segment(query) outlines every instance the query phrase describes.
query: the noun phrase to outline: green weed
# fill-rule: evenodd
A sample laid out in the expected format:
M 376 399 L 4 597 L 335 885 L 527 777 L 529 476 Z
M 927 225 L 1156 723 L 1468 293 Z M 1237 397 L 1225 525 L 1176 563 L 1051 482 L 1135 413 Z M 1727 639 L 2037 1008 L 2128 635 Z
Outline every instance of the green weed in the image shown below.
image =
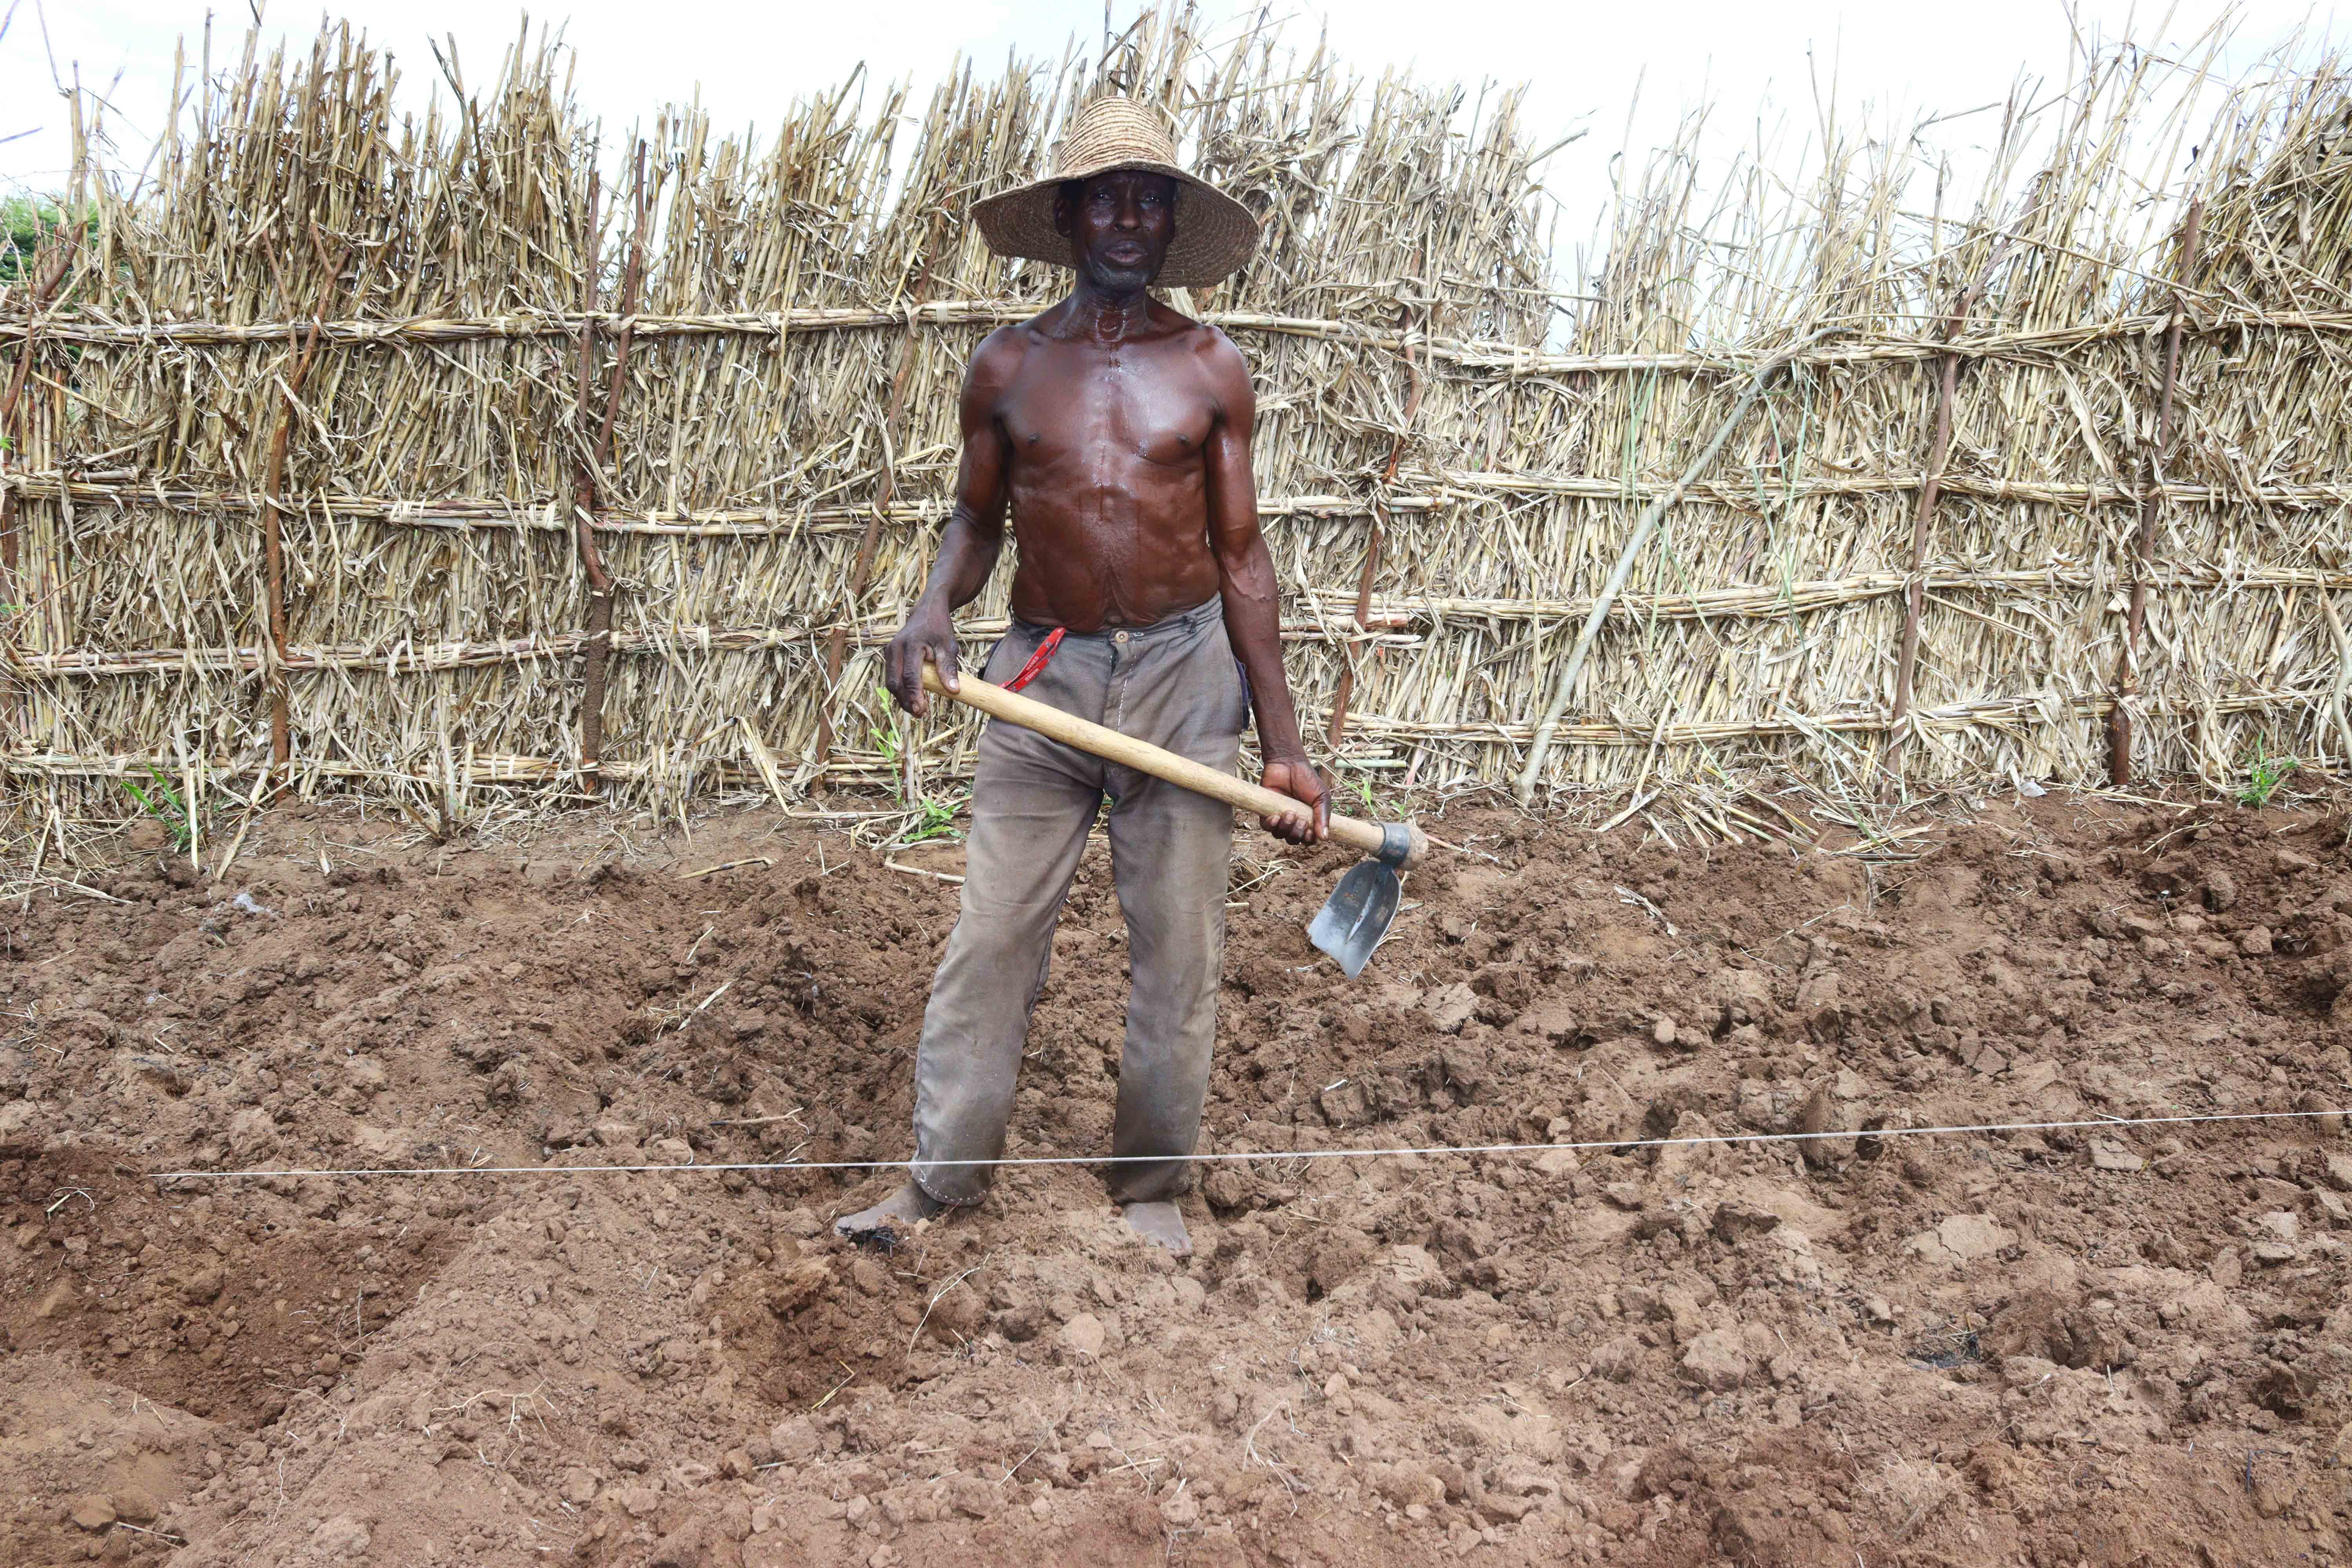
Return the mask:
M 2288 775 L 2299 767 L 2299 762 L 2291 755 L 2273 755 L 2267 751 L 2266 735 L 2257 734 L 2252 751 L 2245 763 L 2247 783 L 2233 793 L 2241 805 L 2253 808 L 2267 806 Z
M 887 767 L 893 793 L 900 804 L 916 814 L 913 821 L 892 837 L 887 847 L 901 847 L 935 840 L 961 839 L 962 834 L 952 826 L 961 799 L 945 801 L 917 795 L 909 799 L 907 761 L 911 740 L 886 688 L 874 688 L 878 710 L 884 716 L 883 723 L 868 725 L 869 738 Z
M 146 770 L 153 780 L 152 794 L 137 783 L 125 779 L 122 784 L 148 816 L 162 823 L 170 833 L 175 851 L 185 852 L 194 842 L 194 823 L 187 805 L 171 781 L 161 770 L 150 764 Z
M 953 826 L 956 807 L 953 804 L 933 799 L 927 799 L 919 803 L 918 818 L 900 836 L 900 843 L 909 846 L 937 839 L 954 839 L 961 837 Z
M 878 711 L 884 716 L 884 724 L 869 725 L 869 737 L 895 773 L 904 753 L 905 735 L 900 725 L 894 701 L 887 689 L 877 684 L 874 689 Z

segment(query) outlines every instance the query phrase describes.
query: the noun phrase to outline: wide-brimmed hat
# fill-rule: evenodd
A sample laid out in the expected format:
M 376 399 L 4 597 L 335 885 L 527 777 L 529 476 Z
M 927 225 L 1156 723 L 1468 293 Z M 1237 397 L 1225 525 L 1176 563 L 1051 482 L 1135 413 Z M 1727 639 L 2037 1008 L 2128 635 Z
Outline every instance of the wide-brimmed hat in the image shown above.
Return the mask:
M 1161 117 L 1145 103 L 1128 98 L 1104 96 L 1083 106 L 1056 147 L 1052 171 L 1043 178 L 994 195 L 977 203 L 972 211 L 990 247 L 1001 255 L 1070 266 L 1070 241 L 1054 227 L 1054 205 L 1059 184 L 1122 169 L 1168 175 L 1177 183 L 1176 235 L 1154 283 L 1165 287 L 1200 287 L 1217 282 L 1244 264 L 1253 253 L 1260 235 L 1256 220 L 1240 202 L 1175 163 L 1175 141 Z

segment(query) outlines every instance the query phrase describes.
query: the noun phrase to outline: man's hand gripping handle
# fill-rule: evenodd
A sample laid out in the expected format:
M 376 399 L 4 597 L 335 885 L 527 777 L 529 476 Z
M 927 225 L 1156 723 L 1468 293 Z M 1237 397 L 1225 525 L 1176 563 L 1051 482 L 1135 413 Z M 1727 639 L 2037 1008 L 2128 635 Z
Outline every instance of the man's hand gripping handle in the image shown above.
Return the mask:
M 1028 728 L 1094 755 L 1113 761 L 1265 817 L 1297 819 L 1307 808 L 1297 798 L 1262 787 L 974 678 L 951 679 L 928 664 L 921 668 L 921 687 L 1002 720 Z M 1333 813 L 1328 816 L 1328 837 L 1402 867 L 1416 865 L 1426 854 L 1427 840 L 1416 826 L 1401 824 L 1406 841 L 1401 851 L 1389 828 Z

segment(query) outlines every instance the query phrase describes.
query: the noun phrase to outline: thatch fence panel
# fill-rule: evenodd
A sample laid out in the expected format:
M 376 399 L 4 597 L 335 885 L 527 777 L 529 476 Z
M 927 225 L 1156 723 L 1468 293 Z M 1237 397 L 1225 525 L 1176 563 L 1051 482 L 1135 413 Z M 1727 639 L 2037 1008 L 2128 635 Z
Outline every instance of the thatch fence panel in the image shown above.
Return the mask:
M 2344 411 L 2352 392 L 2352 345 L 2338 330 L 2198 330 L 2235 309 L 2321 316 L 2344 310 L 2352 281 L 2352 121 L 2340 78 L 2322 83 L 2286 79 L 2206 141 L 2207 176 L 2194 254 L 2168 258 L 2183 332 L 2172 405 L 2178 430 L 2160 464 L 2168 485 L 2202 491 L 2197 501 L 2157 508 L 2154 552 L 2160 563 L 2199 584 L 2150 595 L 2142 662 L 2144 689 L 2180 716 L 2151 735 L 2145 766 L 2226 775 L 2257 747 L 2272 755 L 2352 757 L 2346 702 L 2352 659 L 2344 623 L 2352 600 L 2336 590 L 2352 572 L 2352 429 Z M 2161 379 L 2162 344 L 2152 336 L 2143 342 L 2142 440 L 2154 448 L 2148 416 Z M 2300 579 L 2283 588 L 2257 585 L 2263 574 Z
M 2143 51 L 2093 61 L 2040 142 L 2016 105 L 1979 190 L 1914 178 L 1909 147 L 1832 133 L 1811 184 L 1702 181 L 1687 143 L 1630 174 L 1601 245 L 1567 295 L 1516 98 L 1360 78 L 1264 30 L 1212 48 L 1189 12 L 1150 15 L 1105 59 L 956 74 L 923 104 L 847 89 L 800 106 L 761 139 L 723 137 L 694 109 L 616 140 L 578 121 L 550 54 L 519 48 L 492 85 L 424 121 L 396 118 L 388 63 L 341 31 L 296 62 L 246 57 L 194 92 L 194 122 L 142 190 L 97 182 L 97 224 L 52 298 L 0 294 L 0 387 L 24 370 L 0 490 L 10 613 L 0 640 L 15 731 L 0 772 L 47 810 L 121 810 L 112 779 L 157 763 L 194 789 L 254 798 L 282 735 L 281 783 L 361 788 L 446 817 L 494 785 L 609 790 L 667 805 L 727 789 L 969 767 L 969 726 L 897 724 L 875 698 L 880 645 L 919 588 L 953 491 L 961 373 L 981 338 L 1053 298 L 1055 270 L 989 256 L 966 214 L 972 198 L 1041 166 L 1062 118 L 1105 84 L 1165 103 L 1194 159 L 1263 216 L 1260 256 L 1228 284 L 1182 299 L 1241 342 L 1258 382 L 1257 469 L 1302 713 L 1345 768 L 1420 782 L 1511 776 L 1549 706 L 1584 620 L 1649 511 L 1664 509 L 1570 690 L 1544 775 L 1553 786 L 1732 785 L 1793 773 L 1855 794 L 2010 776 L 2102 779 L 2120 693 L 2133 771 L 2229 777 L 2257 746 L 2312 762 L 2352 761 L 2352 559 L 2347 79 L 2325 59 L 2223 98 L 2213 121 L 2141 121 L 2165 67 Z M 1002 627 L 1010 555 L 964 623 L 974 658 Z M 271 632 L 271 527 L 283 547 L 284 674 Z

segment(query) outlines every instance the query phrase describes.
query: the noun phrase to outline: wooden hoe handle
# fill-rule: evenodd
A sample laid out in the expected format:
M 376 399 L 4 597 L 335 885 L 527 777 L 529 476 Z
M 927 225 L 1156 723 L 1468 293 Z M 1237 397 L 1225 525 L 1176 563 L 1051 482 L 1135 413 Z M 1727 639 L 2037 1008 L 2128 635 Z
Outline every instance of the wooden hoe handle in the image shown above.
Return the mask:
M 1289 816 L 1307 809 L 1303 803 L 999 687 L 968 673 L 959 675 L 959 689 L 949 690 L 933 665 L 926 661 L 922 675 L 924 689 L 1002 720 L 1027 728 L 1089 753 L 1122 764 L 1262 816 Z M 1388 839 L 1382 826 L 1333 813 L 1329 816 L 1329 837 L 1377 856 Z M 1418 863 L 1426 853 L 1426 840 L 1418 828 L 1407 824 L 1411 846 L 1402 863 L 1408 867 Z

